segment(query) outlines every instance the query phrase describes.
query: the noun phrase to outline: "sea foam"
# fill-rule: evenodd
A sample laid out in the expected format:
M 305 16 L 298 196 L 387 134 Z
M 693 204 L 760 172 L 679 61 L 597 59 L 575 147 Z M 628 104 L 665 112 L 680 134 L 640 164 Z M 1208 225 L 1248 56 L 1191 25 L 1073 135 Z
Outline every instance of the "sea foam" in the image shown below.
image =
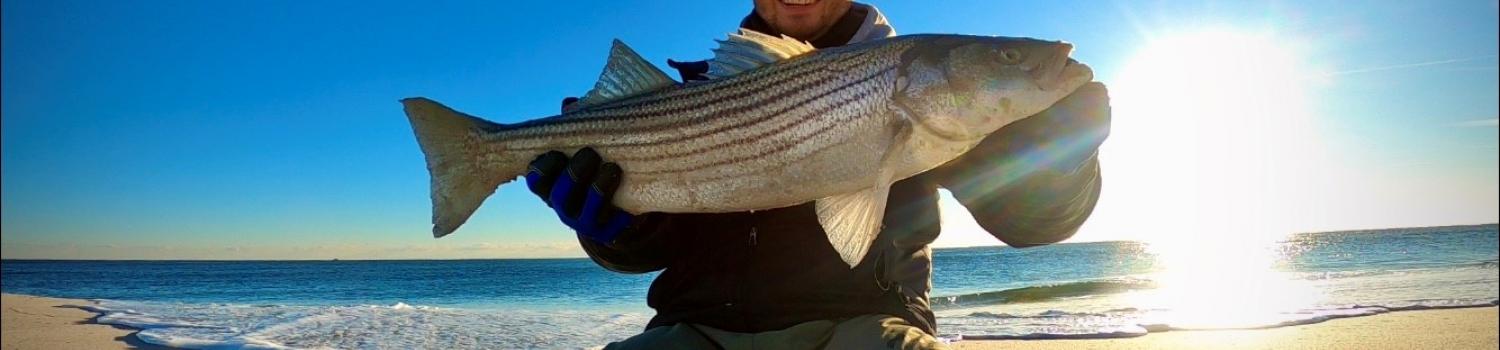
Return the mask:
M 190 349 L 321 349 L 325 348 L 396 349 L 423 348 L 467 349 L 500 348 L 592 348 L 636 335 L 650 317 L 639 313 L 623 313 L 442 308 L 399 304 L 388 306 L 303 306 L 196 304 L 116 301 L 102 300 L 87 310 L 102 313 L 99 322 L 143 329 L 136 336 L 148 343 Z M 1497 300 L 1444 300 L 1403 303 L 1399 305 L 1360 305 L 1335 309 L 1297 310 L 1260 323 L 1225 327 L 1204 327 L 1173 322 L 1173 311 L 1125 308 L 1095 312 L 1052 310 L 1028 314 L 1015 314 L 978 311 L 965 314 L 939 316 L 940 338 L 949 340 L 1044 339 L 1090 339 L 1136 337 L 1154 332 L 1220 329 L 1260 329 L 1312 324 L 1334 319 L 1373 315 L 1396 311 L 1496 306 Z
M 473 349 L 488 348 L 587 348 L 626 338 L 639 332 L 649 318 L 645 314 L 631 313 L 438 308 L 400 303 L 388 306 L 307 306 L 196 304 L 100 300 L 91 310 L 102 314 L 98 322 L 143 329 L 136 336 L 148 343 L 190 349 L 401 349 L 424 348 Z

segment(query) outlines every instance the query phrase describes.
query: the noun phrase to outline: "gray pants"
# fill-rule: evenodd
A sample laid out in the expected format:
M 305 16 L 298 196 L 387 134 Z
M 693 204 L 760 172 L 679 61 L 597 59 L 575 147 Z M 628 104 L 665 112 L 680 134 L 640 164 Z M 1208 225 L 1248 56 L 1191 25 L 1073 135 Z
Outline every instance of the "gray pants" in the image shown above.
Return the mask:
M 685 324 L 657 327 L 627 339 L 607 345 L 605 350 L 660 349 L 720 349 L 731 350 L 774 349 L 798 350 L 803 349 L 947 349 L 946 345 L 936 340 L 933 336 L 897 317 L 886 315 L 866 315 L 843 320 L 823 320 L 801 323 L 785 329 L 758 333 L 736 333 L 701 325 Z

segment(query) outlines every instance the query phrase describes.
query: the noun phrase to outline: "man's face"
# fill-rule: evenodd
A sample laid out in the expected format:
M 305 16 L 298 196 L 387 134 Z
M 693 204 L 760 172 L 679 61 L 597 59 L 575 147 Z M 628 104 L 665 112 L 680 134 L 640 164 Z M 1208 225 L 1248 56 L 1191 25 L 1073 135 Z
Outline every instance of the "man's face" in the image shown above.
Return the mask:
M 825 33 L 839 17 L 846 13 L 851 5 L 851 0 L 755 0 L 754 4 L 757 15 L 766 21 L 774 28 L 784 34 L 802 40 L 812 40 Z

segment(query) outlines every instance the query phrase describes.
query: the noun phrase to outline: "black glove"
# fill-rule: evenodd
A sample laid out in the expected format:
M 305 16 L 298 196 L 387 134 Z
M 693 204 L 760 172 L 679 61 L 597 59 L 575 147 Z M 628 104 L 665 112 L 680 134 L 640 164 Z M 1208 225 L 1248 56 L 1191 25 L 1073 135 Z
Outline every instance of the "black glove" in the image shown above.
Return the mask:
M 1108 92 L 1103 84 L 1090 82 L 1042 112 L 1004 127 L 988 137 L 969 156 L 993 157 L 1002 155 L 1032 170 L 1051 170 L 1065 175 L 1075 172 L 1096 154 L 1097 150 L 1110 132 L 1111 113 Z
M 678 61 L 667 59 L 668 66 L 672 68 L 677 69 L 683 82 L 709 80 L 705 75 L 709 70 L 709 65 L 707 61 Z
M 1108 92 L 1104 85 L 1090 82 L 1044 111 L 1003 127 L 985 138 L 973 149 L 958 158 L 932 171 L 950 190 L 958 192 L 987 193 L 1012 187 L 1022 181 L 1071 176 L 1092 163 L 1098 148 L 1109 134 L 1111 114 Z M 984 188 L 974 188 L 982 184 Z
M 988 136 L 972 150 L 957 159 L 934 170 L 936 177 L 987 231 L 1010 246 L 1025 247 L 1055 243 L 1069 238 L 1091 213 L 1097 202 L 1102 182 L 1096 158 L 1097 150 L 1109 133 L 1111 114 L 1108 93 L 1103 84 L 1089 83 L 1042 112 L 1008 125 Z

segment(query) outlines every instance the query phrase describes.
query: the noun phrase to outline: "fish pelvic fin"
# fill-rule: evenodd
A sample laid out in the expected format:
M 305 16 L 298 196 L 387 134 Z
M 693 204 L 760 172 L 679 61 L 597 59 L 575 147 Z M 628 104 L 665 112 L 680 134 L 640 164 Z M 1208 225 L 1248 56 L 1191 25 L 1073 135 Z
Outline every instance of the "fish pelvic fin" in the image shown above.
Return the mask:
M 894 181 L 895 160 L 901 155 L 906 154 L 912 133 L 912 127 L 908 120 L 893 124 L 891 141 L 880 161 L 881 166 L 871 186 L 854 192 L 835 195 L 817 200 L 815 206 L 817 217 L 831 245 L 849 267 L 853 269 L 863 261 L 883 228 L 890 187 Z
M 816 201 L 816 213 L 830 243 L 841 258 L 852 269 L 862 261 L 882 228 L 884 212 L 889 192 L 889 183 L 851 193 L 832 196 Z
M 431 178 L 432 221 L 434 237 L 442 237 L 453 232 L 468 219 L 487 198 L 502 184 L 524 174 L 527 164 L 524 159 L 515 158 L 504 152 L 498 152 L 482 137 L 487 129 L 496 129 L 502 125 L 459 112 L 426 98 L 409 98 L 401 100 L 426 161 Z

